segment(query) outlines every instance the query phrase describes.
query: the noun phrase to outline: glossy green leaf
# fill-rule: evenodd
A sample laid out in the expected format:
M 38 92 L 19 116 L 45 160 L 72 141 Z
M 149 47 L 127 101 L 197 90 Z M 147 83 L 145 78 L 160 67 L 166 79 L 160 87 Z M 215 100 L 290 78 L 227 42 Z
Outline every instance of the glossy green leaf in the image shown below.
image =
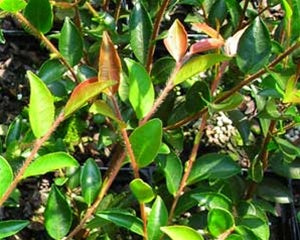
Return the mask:
M 47 87 L 40 78 L 30 71 L 28 71 L 27 74 L 30 84 L 30 91 L 29 114 L 29 119 L 31 127 L 35 137 L 39 138 L 43 136 L 47 132 L 51 126 L 54 120 L 55 109 L 54 104 L 54 100 L 52 95 Z
M 249 176 L 254 182 L 259 183 L 263 180 L 264 174 L 263 164 L 261 160 L 260 155 L 256 155 L 256 157 L 252 160 L 251 165 L 249 171 Z
M 21 135 L 22 122 L 22 118 L 21 117 L 17 117 L 10 125 L 8 131 L 6 135 L 5 142 L 6 146 L 9 146 L 9 144 L 15 141 L 19 140 L 19 139 Z
M 298 24 L 300 21 L 300 2 L 297 0 L 293 0 L 289 3 L 291 3 L 291 7 L 293 11 L 293 13 L 291 21 L 291 41 L 296 41 L 294 40 L 299 39 L 300 25 Z
M 98 100 L 94 102 L 90 108 L 89 111 L 94 114 L 100 114 L 104 116 L 106 116 L 117 122 L 119 124 L 120 128 L 124 128 L 126 127 L 126 123 L 118 119 L 118 118 L 111 108 L 105 101 L 101 100 Z
M 219 54 L 205 54 L 207 55 L 202 55 L 194 57 L 186 62 L 178 72 L 174 80 L 174 84 L 177 85 L 192 77 L 197 74 L 205 71 L 217 63 L 231 59 L 229 57 Z
M 238 45 L 237 56 L 237 63 L 240 69 L 245 73 L 251 74 L 256 72 L 267 64 L 268 59 L 271 52 L 271 42 L 269 33 L 267 28 L 263 22 L 259 17 L 256 17 L 253 22 L 246 30 L 241 37 Z
M 239 93 L 235 93 L 227 99 L 223 101 L 220 103 L 214 104 L 216 103 L 211 103 L 209 106 L 210 110 L 213 111 L 230 111 L 236 109 L 242 102 L 244 100 L 243 95 L 242 95 Z
M 66 67 L 57 59 L 50 59 L 43 63 L 43 64 L 39 70 L 38 75 L 44 82 L 45 84 L 49 84 L 56 81 L 57 80 L 61 79 L 63 74 L 67 71 Z
M 152 119 L 145 124 L 135 129 L 129 137 L 130 141 L 135 157 L 138 166 L 141 168 L 146 166 L 153 162 L 159 150 L 161 144 L 162 138 L 162 122 L 158 119 Z
M 75 167 L 79 165 L 76 159 L 75 159 L 70 155 L 64 152 L 56 152 L 54 153 L 50 153 L 39 157 L 30 164 L 23 175 L 23 179 L 31 176 L 35 176 L 42 175 L 48 172 L 55 171 L 55 170 L 67 167 Z
M 212 236 L 217 237 L 219 236 L 227 230 L 233 227 L 234 227 L 234 219 L 231 213 L 228 211 L 224 209 L 220 208 L 214 208 L 210 210 L 208 214 L 208 221 L 207 219 L 208 225 L 208 229 Z
M 265 222 L 269 221 L 268 220 L 266 213 L 255 203 L 252 201 L 243 201 L 242 199 L 236 207 L 237 212 L 238 216 L 242 217 L 246 217 L 248 215 L 254 216 L 259 218 Z
M 246 144 L 248 143 L 249 137 L 251 131 L 251 127 L 250 122 L 240 110 L 232 110 L 234 111 L 229 111 L 228 114 L 234 125 L 238 130 L 243 140 L 243 143 Z
M 65 197 L 64 196 L 54 184 L 53 184 L 49 195 L 44 214 L 45 222 L 45 227 L 48 233 L 52 238 L 57 239 L 62 239 L 69 231 L 71 227 L 72 221 L 72 212 L 70 207 Z
M 142 179 L 138 178 L 131 181 L 129 186 L 134 196 L 135 196 L 139 203 L 146 203 L 151 202 L 154 198 L 155 196 L 151 186 L 144 182 Z
M 207 105 L 207 103 L 211 101 L 210 90 L 207 84 L 203 81 L 196 81 L 188 91 L 186 95 L 186 100 L 185 105 L 187 110 L 191 113 L 195 113 L 199 111 Z
M 275 155 L 271 157 L 270 161 L 272 170 L 277 174 L 284 177 L 294 179 L 300 179 L 300 160 L 298 159 L 297 159 L 290 163 L 286 163 L 288 162 L 284 161 L 283 156 L 282 154 L 275 154 Z
M 23 0 L 1 0 L 0 3 L 0 9 L 4 10 L 5 11 L 14 13 L 21 10 L 25 8 L 27 3 Z
M 173 225 L 175 226 L 161 227 L 161 230 L 166 234 L 173 240 L 181 240 L 185 239 L 192 240 L 204 240 L 204 238 L 195 230 L 189 227 L 185 226 Z
M 149 49 L 152 31 L 153 26 L 152 25 L 151 19 L 149 15 L 143 5 L 139 2 L 140 1 L 136 2 L 130 16 L 129 26 L 130 30 L 130 45 L 136 58 L 143 64 L 145 64 L 147 60 L 148 49 Z
M 13 180 L 14 177 L 13 172 L 10 165 L 9 164 L 1 155 L 0 158 L 0 199 L 6 191 L 7 189 L 10 185 Z
M 173 58 L 169 57 L 165 57 L 158 59 L 154 64 L 151 71 L 151 77 L 153 84 L 156 84 L 165 83 L 169 77 L 172 71 L 175 67 L 176 63 Z M 162 67 L 163 66 L 165 67 Z
M 0 221 L 0 239 L 15 235 L 17 233 L 27 226 L 28 226 L 30 222 L 26 220 L 9 220 L 7 221 Z M 1 193 L 0 195 L 1 197 Z
M 283 153 L 284 159 L 287 163 L 290 163 L 295 160 L 296 157 L 300 156 L 300 148 L 297 146 L 296 146 L 288 141 L 284 139 L 278 137 L 276 138 L 275 139 L 276 143 L 277 143 L 280 150 Z
M 231 22 L 236 30 L 238 26 L 242 11 L 242 9 L 239 3 L 235 0 L 225 0 L 226 5 L 229 12 L 231 18 Z
M 190 184 L 194 183 L 201 180 L 208 179 L 225 179 L 233 176 L 239 173 L 240 173 L 241 169 L 239 165 L 229 156 L 224 154 L 210 153 L 202 156 L 197 159 L 188 178 L 187 183 Z
M 261 184 L 258 185 L 257 191 L 257 195 L 264 199 L 268 201 L 284 204 L 287 204 L 292 202 L 292 195 L 290 191 L 287 186 L 283 185 L 284 184 L 279 181 L 274 179 L 268 178 L 264 178 L 264 179 Z
M 235 232 L 236 232 L 241 236 L 243 240 L 256 240 L 258 239 L 252 231 L 246 227 L 242 226 L 238 226 L 235 228 Z
M 2 29 L 0 29 L 0 44 L 5 44 L 6 42 L 6 40 L 3 33 Z
M 191 197 L 198 201 L 198 205 L 200 206 L 204 206 L 209 210 L 215 208 L 221 208 L 231 211 L 232 203 L 230 199 L 224 195 L 220 193 L 212 192 L 199 192 L 201 193 L 196 193 L 191 195 Z
M 73 22 L 67 17 L 64 22 L 59 39 L 59 45 L 58 43 L 59 50 L 62 55 L 67 61 L 71 66 L 78 64 L 83 54 L 83 41 L 81 35 L 79 31 Z
M 215 0 L 211 8 L 210 9 L 209 13 L 208 20 L 211 26 L 215 28 L 219 25 L 221 26 L 226 17 L 227 13 L 227 10 L 225 0 Z
M 149 75 L 142 65 L 130 59 L 126 59 L 126 63 L 128 68 L 129 74 L 129 100 L 138 118 L 141 119 L 149 112 L 152 107 L 154 100 L 155 95 L 153 86 Z
M 53 23 L 53 14 L 51 5 L 49 1 L 50 0 L 29 0 L 25 9 L 24 14 L 26 18 L 30 21 L 32 25 L 36 27 L 40 32 L 45 33 L 49 32 L 51 30 Z
M 168 211 L 163 201 L 159 195 L 156 199 L 152 206 L 152 208 L 148 217 L 147 228 L 148 240 L 156 240 L 160 239 L 163 233 L 161 232 L 160 227 L 167 225 L 168 217 Z
M 139 235 L 143 236 L 143 224 L 142 220 L 128 212 L 120 210 L 109 210 L 105 211 L 101 211 L 96 214 L 96 216 L 111 222 L 117 225 L 118 226 L 123 227 Z
M 101 172 L 100 171 L 95 161 L 91 158 L 89 158 L 85 163 L 83 166 L 81 173 L 80 179 L 80 183 L 83 197 L 85 201 L 89 206 L 93 203 L 97 196 L 99 191 L 102 184 Z
M 98 82 L 97 78 L 91 78 L 79 84 L 73 91 L 67 103 L 64 111 L 65 115 L 65 117 L 68 117 L 74 112 L 80 108 L 85 104 L 91 99 L 99 94 L 109 87 L 115 84 L 116 83 L 112 81 Z
M 162 159 L 160 162 L 160 166 L 164 172 L 166 180 L 166 185 L 169 192 L 171 195 L 175 196 L 179 187 L 181 181 L 183 170 L 182 162 L 181 161 L 179 157 L 173 152 L 172 152 L 165 157 L 167 158 Z
M 268 222 L 266 222 L 259 218 L 254 216 L 249 215 L 244 217 L 243 217 L 241 221 L 238 224 L 246 227 L 253 232 L 253 234 L 257 236 L 259 239 L 264 240 L 269 240 L 270 234 L 269 225 L 268 227 Z
M 230 234 L 232 235 L 228 235 L 230 236 L 225 239 L 227 240 L 245 240 L 241 235 L 235 234 Z

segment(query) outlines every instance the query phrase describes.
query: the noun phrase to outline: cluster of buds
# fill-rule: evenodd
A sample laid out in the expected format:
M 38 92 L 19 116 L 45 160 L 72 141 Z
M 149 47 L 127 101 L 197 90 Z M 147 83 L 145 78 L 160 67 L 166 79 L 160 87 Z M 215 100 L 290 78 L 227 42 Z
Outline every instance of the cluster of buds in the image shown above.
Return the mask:
M 297 126 L 291 129 L 285 134 L 285 138 L 290 141 L 294 143 L 295 143 L 299 142 L 300 136 L 300 126 Z
M 237 130 L 233 125 L 232 120 L 227 117 L 223 112 L 220 112 L 215 114 L 215 115 L 212 119 L 208 124 L 205 132 L 208 139 L 208 145 L 216 145 L 222 148 L 227 148 L 230 150 L 234 151 L 235 149 L 233 145 L 235 137 L 239 134 Z

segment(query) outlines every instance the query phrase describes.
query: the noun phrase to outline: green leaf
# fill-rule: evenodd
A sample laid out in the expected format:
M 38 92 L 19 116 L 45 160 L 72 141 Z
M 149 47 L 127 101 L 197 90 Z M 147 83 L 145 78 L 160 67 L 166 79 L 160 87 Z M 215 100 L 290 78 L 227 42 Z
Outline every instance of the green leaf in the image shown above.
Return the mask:
M 284 139 L 277 137 L 276 136 L 275 140 L 278 145 L 279 148 L 282 153 L 283 153 L 284 159 L 287 163 L 290 163 L 295 160 L 296 157 L 300 156 L 300 148 L 294 145 L 288 141 Z
M 209 107 L 211 111 L 230 111 L 236 109 L 242 102 L 244 100 L 243 95 L 242 95 L 238 92 L 234 94 L 227 99 L 221 102 L 222 103 L 216 103 L 218 104 L 213 103 L 209 104 Z
M 235 30 L 238 26 L 240 18 L 242 11 L 242 9 L 239 3 L 235 0 L 225 0 L 226 5 L 229 12 L 231 18 L 231 22 L 233 25 L 233 26 Z
M 85 163 L 83 166 L 81 173 L 80 180 L 81 190 L 82 188 L 82 194 L 85 201 L 89 206 L 93 203 L 97 196 L 99 191 L 102 184 L 101 172 L 100 171 L 95 161 L 91 158 L 89 158 Z
M 235 232 L 236 232 L 240 235 L 241 235 L 243 240 L 256 240 L 258 239 L 252 231 L 246 227 L 242 226 L 238 226 L 235 228 Z
M 207 84 L 203 81 L 196 81 L 188 91 L 186 95 L 186 100 L 185 105 L 187 110 L 191 113 L 195 113 L 199 111 L 207 105 L 207 103 L 211 101 L 210 90 Z M 194 103 L 196 102 L 197 104 Z
M 300 21 L 300 4 L 298 0 L 292 0 L 291 3 L 291 7 L 293 11 L 292 19 L 291 20 L 291 33 L 292 33 L 291 37 L 291 41 L 293 41 L 297 40 L 297 37 L 299 40 L 300 25 L 298 24 Z
M 19 140 L 19 139 L 21 135 L 22 123 L 22 119 L 21 117 L 17 117 L 10 125 L 8 129 L 8 131 L 6 135 L 5 142 L 6 146 L 9 146 L 9 144 L 15 141 Z
M 134 196 L 135 196 L 139 203 L 147 203 L 152 201 L 155 196 L 151 186 L 144 182 L 142 179 L 138 178 L 131 181 L 129 186 Z
M 237 56 L 237 63 L 240 69 L 245 73 L 251 74 L 256 72 L 267 64 L 268 59 L 271 52 L 271 42 L 269 33 L 267 28 L 263 22 L 259 17 L 256 17 L 253 22 L 246 30 L 241 37 L 238 45 Z
M 172 71 L 175 67 L 176 63 L 173 58 L 169 57 L 164 57 L 162 58 L 161 58 L 156 61 L 155 62 L 151 71 L 151 77 L 153 84 L 156 84 L 165 83 L 169 77 Z M 165 67 L 162 67 L 163 66 Z
M 66 67 L 57 59 L 50 59 L 43 63 L 43 64 L 39 70 L 38 75 L 44 82 L 45 84 L 49 84 L 54 82 L 57 80 L 61 79 L 62 75 L 67 71 Z
M 264 178 L 264 179 L 261 184 L 258 185 L 257 191 L 257 195 L 264 199 L 268 201 L 284 204 L 291 203 L 293 198 L 291 193 L 289 189 L 279 181 L 274 179 L 268 178 Z
M 30 222 L 26 220 L 10 220 L 6 221 L 0 221 L 0 239 L 8 237 L 14 235 L 20 231 L 24 228 L 29 225 Z M 1 193 L 0 195 L 1 197 Z
M 53 183 L 48 199 L 44 215 L 45 221 L 45 227 L 48 233 L 52 238 L 57 239 L 62 239 L 69 231 L 71 227 L 72 221 L 72 212 L 70 207 L 66 199 L 56 186 Z
M 29 114 L 29 118 L 31 127 L 35 137 L 39 138 L 43 136 L 47 132 L 51 126 L 54 120 L 55 109 L 54 104 L 54 100 L 52 95 L 47 87 L 40 78 L 30 71 L 28 71 L 27 74 L 30 84 L 30 91 Z
M 268 222 L 266 222 L 259 218 L 254 216 L 249 215 L 244 217 L 243 217 L 241 221 L 240 220 L 239 225 L 246 227 L 253 232 L 253 234 L 257 236 L 258 238 L 259 239 L 264 240 L 268 240 L 270 236 L 270 232 L 268 224 Z
M 74 112 L 80 108 L 88 101 L 92 98 L 96 96 L 100 93 L 102 92 L 109 87 L 115 84 L 116 83 L 112 81 L 98 82 L 97 78 L 91 78 L 79 84 L 73 91 L 67 103 L 64 111 L 65 117 L 68 117 Z
M 13 172 L 10 165 L 9 164 L 1 155 L 0 157 L 0 198 L 1 198 L 8 188 L 13 180 L 14 177 Z
M 209 13 L 208 20 L 211 26 L 215 28 L 219 25 L 221 26 L 226 17 L 227 13 L 227 9 L 226 7 L 225 0 L 215 0 L 211 8 L 210 9 Z
M 181 240 L 185 239 L 192 240 L 204 240 L 204 238 L 195 230 L 189 227 L 185 226 L 173 225 L 175 226 L 161 227 L 161 231 L 162 231 L 166 234 L 173 240 Z
M 208 229 L 212 236 L 217 237 L 219 236 L 227 230 L 233 227 L 234 227 L 234 219 L 231 213 L 228 211 L 224 209 L 218 208 L 214 208 L 210 210 L 208 214 Z
M 126 63 L 128 68 L 129 74 L 129 100 L 138 118 L 138 119 L 142 119 L 151 109 L 154 102 L 154 89 L 149 75 L 142 65 L 130 59 L 126 59 Z
M 234 234 L 230 234 L 232 235 L 228 235 L 230 236 L 225 239 L 228 240 L 246 240 L 244 239 L 243 238 L 241 235 Z
M 250 122 L 240 110 L 232 110 L 234 111 L 229 111 L 228 114 L 234 125 L 238 130 L 243 140 L 243 143 L 246 144 L 248 143 L 249 137 L 251 130 Z
M 164 172 L 166 179 L 166 185 L 169 192 L 171 195 L 175 196 L 179 187 L 181 181 L 183 170 L 182 162 L 181 161 L 179 157 L 173 152 L 169 154 L 165 158 L 160 161 L 160 166 Z
M 207 54 L 205 55 L 201 55 L 194 57 L 186 62 L 178 72 L 174 80 L 174 85 L 177 85 L 192 77 L 197 74 L 205 71 L 217 63 L 231 59 L 229 57 L 219 54 Z
M 144 65 L 146 63 L 147 59 L 148 49 L 149 49 L 152 31 L 153 28 L 150 16 L 149 15 L 143 5 L 139 1 L 137 2 L 136 2 L 130 16 L 129 26 L 130 30 L 130 45 L 136 58 Z
M 6 40 L 3 33 L 2 29 L 0 29 L 0 44 L 5 44 Z
M 198 205 L 200 206 L 204 206 L 209 210 L 215 208 L 222 208 L 226 210 L 231 211 L 231 209 L 232 203 L 230 199 L 224 195 L 220 193 L 212 192 L 201 192 L 199 193 L 195 193 L 191 195 L 191 197 L 198 201 Z
M 167 225 L 168 219 L 168 211 L 163 201 L 160 196 L 157 196 L 157 197 L 154 203 L 153 203 L 151 211 L 148 217 L 147 229 L 148 239 L 149 240 L 156 240 L 160 239 L 163 233 L 161 232 L 160 227 Z
M 118 119 L 118 118 L 115 114 L 111 108 L 105 101 L 101 100 L 98 100 L 94 102 L 88 111 L 94 114 L 100 114 L 104 116 L 108 117 L 117 122 L 120 128 L 126 128 L 126 123 Z
M 294 179 L 300 179 L 300 159 L 297 159 L 292 162 L 293 163 L 286 163 L 288 162 L 284 161 L 283 156 L 280 152 L 279 154 L 275 154 L 275 155 L 271 157 L 270 161 L 272 170 L 277 174 L 284 177 Z
M 14 13 L 21 10 L 25 8 L 27 3 L 23 0 L 4 0 L 0 1 L 0 9 L 4 10 L 5 11 Z
M 25 17 L 29 20 L 31 24 L 37 28 L 40 32 L 45 33 L 49 32 L 51 30 L 53 23 L 53 14 L 51 5 L 49 1 L 50 0 L 29 0 L 25 9 L 24 13 Z
M 239 173 L 240 173 L 241 169 L 239 165 L 229 156 L 224 154 L 210 153 L 202 156 L 197 159 L 188 178 L 187 183 L 187 184 L 191 184 L 205 179 L 225 179 L 233 176 Z
M 39 157 L 30 164 L 23 175 L 23 179 L 32 176 L 42 175 L 48 172 L 55 171 L 55 170 L 67 167 L 75 167 L 79 165 L 77 161 L 73 157 L 68 154 L 64 152 L 57 152 L 53 153 L 50 153 Z
M 109 210 L 105 211 L 101 211 L 96 214 L 96 216 L 109 221 L 117 225 L 118 226 L 123 227 L 133 232 L 142 236 L 143 236 L 143 224 L 142 220 L 131 214 L 127 212 L 120 210 Z
M 158 119 L 152 119 L 145 124 L 135 129 L 129 137 L 130 141 L 135 157 L 138 166 L 141 168 L 146 166 L 153 162 L 159 150 L 162 140 L 162 122 Z
M 73 22 L 67 17 L 64 22 L 59 39 L 59 45 L 58 43 L 59 50 L 62 55 L 72 67 L 79 63 L 80 60 L 83 54 L 83 41 L 81 35 L 79 31 Z
M 252 161 L 251 166 L 249 170 L 249 175 L 252 180 L 257 183 L 259 183 L 263 180 L 264 174 L 263 164 L 260 158 L 260 155 L 257 155 Z

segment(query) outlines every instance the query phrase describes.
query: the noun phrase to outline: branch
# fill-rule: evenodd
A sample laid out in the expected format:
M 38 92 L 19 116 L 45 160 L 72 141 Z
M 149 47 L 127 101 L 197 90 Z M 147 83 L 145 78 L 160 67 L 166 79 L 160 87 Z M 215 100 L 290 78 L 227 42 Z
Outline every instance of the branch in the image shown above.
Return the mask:
M 160 9 L 156 16 L 155 22 L 154 23 L 153 30 L 150 42 L 150 46 L 148 50 L 146 68 L 149 73 L 151 71 L 151 67 L 156 46 L 155 41 L 158 35 L 160 26 L 164 13 L 166 10 L 170 2 L 170 0 L 164 0 Z
M 67 61 L 57 49 L 49 40 L 46 36 L 33 26 L 21 13 L 17 12 L 18 13 L 15 13 L 16 18 L 29 29 L 32 34 L 33 35 L 39 39 L 50 51 L 50 52 L 54 53 L 67 68 L 70 72 L 75 82 L 79 82 L 73 69 L 69 63 Z
M 267 69 L 271 69 L 277 65 L 277 64 L 294 51 L 298 48 L 300 47 L 300 42 L 298 41 L 290 47 L 288 48 L 273 61 L 265 68 L 252 75 L 249 76 L 231 89 L 231 90 L 227 92 L 223 95 L 215 100 L 214 103 L 219 103 L 227 99 L 242 88 L 243 87 L 251 83 L 258 78 L 267 72 L 266 68 Z M 176 123 L 172 125 L 165 127 L 164 130 L 169 130 L 174 129 L 186 124 L 191 121 L 195 120 L 199 118 L 205 113 L 209 110 L 208 109 L 207 106 L 200 111 L 199 112 L 184 119 L 183 119 Z
M 65 114 L 61 113 L 54 122 L 51 127 L 43 137 L 35 141 L 33 148 L 30 154 L 26 159 L 13 181 L 0 200 L 0 206 L 2 206 L 4 202 L 8 199 L 10 195 L 17 186 L 18 184 L 22 179 L 23 175 L 30 164 L 34 159 L 37 153 L 43 144 L 50 138 L 51 134 L 55 131 L 58 126 L 64 119 L 64 115 Z

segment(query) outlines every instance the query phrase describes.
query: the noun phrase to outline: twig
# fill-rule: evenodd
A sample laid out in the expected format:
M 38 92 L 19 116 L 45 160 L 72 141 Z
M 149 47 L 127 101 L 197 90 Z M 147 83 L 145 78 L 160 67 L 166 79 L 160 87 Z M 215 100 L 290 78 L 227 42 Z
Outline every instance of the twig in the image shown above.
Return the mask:
M 0 206 L 2 206 L 4 202 L 8 199 L 10 195 L 17 186 L 20 181 L 21 181 L 24 174 L 26 170 L 30 164 L 34 159 L 38 151 L 44 143 L 48 140 L 51 135 L 56 129 L 60 123 L 64 120 L 64 115 L 62 112 L 56 119 L 49 130 L 46 133 L 42 138 L 36 140 L 32 149 L 29 156 L 26 159 L 13 181 L 0 200 Z
M 121 6 L 122 4 L 121 0 L 117 0 L 115 11 L 114 18 L 116 23 L 117 23 L 120 15 Z
M 264 139 L 258 159 L 262 162 L 263 166 L 263 171 L 265 171 L 266 170 L 268 166 L 268 162 L 269 152 L 267 148 L 268 145 L 272 137 L 272 133 L 273 133 L 276 126 L 276 120 L 271 120 L 267 135 Z M 256 190 L 257 184 L 256 182 L 252 181 L 251 182 L 247 190 L 246 189 L 246 194 L 245 199 L 247 200 L 252 198 Z
M 103 0 L 103 2 L 102 7 L 103 11 L 107 11 L 108 9 L 109 4 L 110 0 Z
M 223 233 L 219 236 L 218 236 L 217 240 L 223 240 L 227 239 L 228 236 L 235 231 L 235 226 L 234 226 L 230 228 Z
M 88 1 L 85 3 L 85 5 L 92 14 L 94 17 L 98 17 L 98 13 Z
M 150 46 L 148 50 L 146 68 L 149 73 L 151 70 L 152 63 L 156 45 L 155 42 L 156 39 L 158 35 L 160 26 L 164 13 L 166 10 L 170 2 L 170 0 L 164 0 L 161 7 L 156 16 L 153 28 L 153 30 L 150 42 Z
M 67 67 L 71 74 L 75 82 L 79 82 L 78 81 L 77 77 L 71 66 L 67 61 L 57 49 L 49 40 L 46 36 L 33 26 L 21 13 L 17 12 L 18 13 L 15 13 L 16 18 L 27 27 L 29 28 L 32 34 L 36 37 L 41 40 L 42 44 L 43 42 L 47 48 L 59 58 L 62 63 Z
M 215 100 L 214 103 L 219 103 L 227 99 L 242 88 L 243 87 L 249 84 L 267 72 L 266 68 L 267 69 L 271 69 L 275 66 L 282 60 L 290 54 L 295 50 L 300 47 L 300 42 L 298 41 L 281 54 L 265 68 L 252 75 L 249 76 L 231 89 L 231 90 L 227 92 L 223 95 Z M 197 113 L 186 118 L 172 125 L 165 127 L 164 130 L 169 130 L 177 128 L 188 123 L 189 122 L 199 118 L 206 112 L 208 111 L 208 107 L 202 109 Z
M 237 29 L 241 29 L 241 28 L 243 24 L 243 20 L 244 22 L 246 12 L 248 7 L 249 1 L 250 0 L 245 0 L 244 6 L 243 9 L 239 22 L 238 27 Z

